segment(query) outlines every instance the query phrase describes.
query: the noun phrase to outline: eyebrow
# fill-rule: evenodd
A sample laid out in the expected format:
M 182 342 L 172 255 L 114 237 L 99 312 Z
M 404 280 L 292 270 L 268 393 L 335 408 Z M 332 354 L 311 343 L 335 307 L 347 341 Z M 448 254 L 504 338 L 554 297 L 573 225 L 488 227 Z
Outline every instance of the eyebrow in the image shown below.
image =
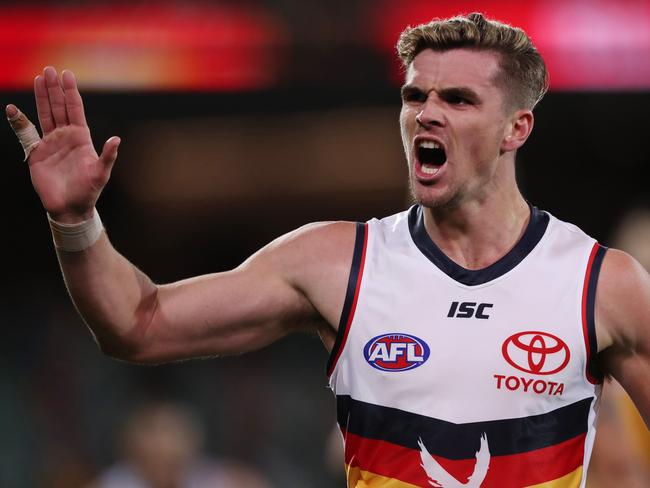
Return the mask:
M 450 97 L 459 97 L 468 99 L 471 103 L 480 103 L 481 98 L 476 91 L 471 88 L 464 86 L 457 87 L 444 88 L 438 93 L 441 98 Z M 417 92 L 428 93 L 415 85 L 409 84 L 404 84 L 401 89 L 401 95 L 404 96 L 405 94 Z
M 468 87 L 464 87 L 455 87 L 445 88 L 440 91 L 438 95 L 442 98 L 449 97 L 457 97 L 464 98 L 468 100 L 473 103 L 478 103 L 481 99 L 477 92 L 472 89 Z
M 406 84 L 401 87 L 401 88 L 400 92 L 403 98 L 405 94 L 409 93 L 420 92 L 424 93 L 425 92 L 416 86 L 410 84 Z

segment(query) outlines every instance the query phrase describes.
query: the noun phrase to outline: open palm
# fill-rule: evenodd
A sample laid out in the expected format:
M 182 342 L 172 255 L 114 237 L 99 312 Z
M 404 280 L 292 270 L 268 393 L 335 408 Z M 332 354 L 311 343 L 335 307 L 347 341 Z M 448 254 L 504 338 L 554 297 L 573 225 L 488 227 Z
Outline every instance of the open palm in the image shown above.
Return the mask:
M 120 141 L 116 136 L 107 141 L 100 156 L 95 151 L 85 116 L 82 101 L 73 72 L 64 71 L 60 81 L 55 68 L 46 67 L 42 76 L 37 76 L 34 82 L 34 89 L 39 120 L 43 135 L 41 142 L 31 151 L 28 161 L 32 182 L 45 208 L 56 221 L 71 222 L 82 220 L 89 217 L 102 190 L 109 178 L 111 169 L 117 155 L 117 151 Z M 23 114 L 11 123 L 14 130 L 22 129 L 30 123 Z M 17 113 L 17 109 L 10 105 L 7 109 L 7 114 L 11 119 Z

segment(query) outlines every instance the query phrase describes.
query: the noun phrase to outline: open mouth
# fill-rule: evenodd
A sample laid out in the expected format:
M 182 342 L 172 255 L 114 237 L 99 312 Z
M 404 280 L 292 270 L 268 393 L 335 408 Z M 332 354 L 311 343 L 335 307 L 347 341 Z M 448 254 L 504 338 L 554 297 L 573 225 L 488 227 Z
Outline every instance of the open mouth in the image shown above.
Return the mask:
M 417 157 L 420 164 L 422 173 L 429 175 L 434 175 L 439 171 L 441 166 L 447 162 L 447 155 L 442 145 L 437 142 L 429 140 L 423 140 L 418 143 L 417 152 Z

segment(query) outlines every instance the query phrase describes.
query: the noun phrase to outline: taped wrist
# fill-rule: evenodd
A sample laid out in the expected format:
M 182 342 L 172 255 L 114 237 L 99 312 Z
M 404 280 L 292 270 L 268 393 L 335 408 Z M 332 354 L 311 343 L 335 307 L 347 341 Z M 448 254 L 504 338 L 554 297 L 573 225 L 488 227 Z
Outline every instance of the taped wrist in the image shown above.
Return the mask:
M 89 219 L 76 224 L 67 224 L 58 222 L 53 220 L 48 213 L 48 219 L 52 234 L 55 248 L 59 251 L 72 252 L 80 252 L 92 246 L 100 237 L 103 229 L 103 224 L 96 209 L 93 209 L 93 216 Z

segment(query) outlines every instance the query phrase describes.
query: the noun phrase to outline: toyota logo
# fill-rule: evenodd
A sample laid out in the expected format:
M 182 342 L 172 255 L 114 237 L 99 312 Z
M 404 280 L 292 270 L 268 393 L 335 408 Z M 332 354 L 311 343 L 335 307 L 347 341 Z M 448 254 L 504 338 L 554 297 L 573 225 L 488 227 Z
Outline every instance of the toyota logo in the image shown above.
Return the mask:
M 541 375 L 550 375 L 558 372 L 565 368 L 570 358 L 570 352 L 568 346 L 558 337 L 550 333 L 538 331 L 525 331 L 513 335 L 504 341 L 502 348 L 503 356 L 510 365 L 521 371 Z

